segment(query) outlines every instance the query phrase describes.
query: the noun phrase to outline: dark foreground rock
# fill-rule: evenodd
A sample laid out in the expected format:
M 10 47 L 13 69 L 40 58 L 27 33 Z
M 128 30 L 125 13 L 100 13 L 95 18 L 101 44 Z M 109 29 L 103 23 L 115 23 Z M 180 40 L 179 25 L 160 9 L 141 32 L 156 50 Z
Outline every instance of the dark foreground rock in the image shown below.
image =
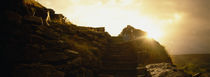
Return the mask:
M 103 27 L 99 28 L 85 27 L 78 26 L 66 20 L 66 18 L 61 14 L 55 14 L 54 10 L 45 7 L 40 4 L 34 0 L 8 0 L 4 3 L 6 4 L 2 9 L 1 16 L 0 41 L 1 69 L 4 77 L 136 77 L 138 71 L 136 68 L 140 63 L 144 66 L 148 64 L 155 63 L 166 62 L 171 63 L 171 60 L 164 47 L 160 45 L 157 41 L 153 40 L 148 40 L 145 38 L 136 39 L 144 36 L 145 32 L 134 28 L 131 26 L 126 27 L 122 32 L 120 36 L 116 37 L 112 37 L 107 33 Z
M 22 65 L 17 65 L 17 67 L 15 68 L 13 76 L 16 77 L 64 77 L 64 72 L 56 70 L 56 68 L 51 65 L 36 64 L 20 64 Z

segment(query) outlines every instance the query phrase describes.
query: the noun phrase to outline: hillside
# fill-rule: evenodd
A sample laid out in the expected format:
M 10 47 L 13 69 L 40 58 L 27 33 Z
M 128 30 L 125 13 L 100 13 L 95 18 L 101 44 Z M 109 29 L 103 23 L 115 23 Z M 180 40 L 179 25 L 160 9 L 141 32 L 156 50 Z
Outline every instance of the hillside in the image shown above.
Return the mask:
M 137 67 L 144 67 L 149 64 L 154 63 L 159 63 L 163 62 L 172 63 L 170 58 L 163 46 L 153 39 L 139 38 L 137 37 L 144 37 L 146 32 L 136 29 L 131 26 L 127 26 L 121 33 L 118 37 L 113 37 L 108 34 L 103 27 L 98 28 L 88 27 L 84 27 L 73 24 L 69 21 L 61 14 L 55 14 L 54 10 L 45 7 L 33 0 L 7 0 L 2 10 L 1 19 L 2 27 L 0 28 L 1 38 L 1 42 L 0 46 L 1 52 L 1 70 L 3 70 L 3 76 L 8 77 L 108 77 L 112 76 L 117 77 L 134 77 L 138 75 Z M 142 76 L 147 77 L 145 72 L 141 73 Z

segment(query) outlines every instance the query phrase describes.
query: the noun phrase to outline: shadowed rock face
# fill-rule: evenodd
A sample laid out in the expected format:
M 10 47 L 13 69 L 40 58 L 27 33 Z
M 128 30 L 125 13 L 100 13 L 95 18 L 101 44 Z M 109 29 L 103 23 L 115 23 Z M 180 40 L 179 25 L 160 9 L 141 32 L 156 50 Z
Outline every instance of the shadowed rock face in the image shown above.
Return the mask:
M 81 30 L 81 27 L 75 25 L 70 23 L 64 22 L 65 18 L 63 15 L 57 14 L 51 9 L 46 8 L 33 0 L 6 0 L 8 5 L 4 6 L 1 16 L 1 21 L 3 21 L 0 30 L 0 34 L 2 35 L 0 39 L 1 59 L 1 69 L 5 76 L 12 77 L 92 77 L 105 76 L 109 76 L 122 77 L 123 75 L 129 77 L 136 76 L 136 67 L 140 64 L 144 66 L 151 63 L 167 62 L 171 63 L 171 60 L 164 47 L 154 40 L 148 40 L 144 38 L 136 39 L 137 38 L 145 35 L 145 32 L 142 31 L 129 26 L 122 31 L 119 37 L 112 37 L 106 32 L 104 32 L 104 28 L 87 28 L 87 30 Z M 47 20 L 49 16 L 51 20 Z

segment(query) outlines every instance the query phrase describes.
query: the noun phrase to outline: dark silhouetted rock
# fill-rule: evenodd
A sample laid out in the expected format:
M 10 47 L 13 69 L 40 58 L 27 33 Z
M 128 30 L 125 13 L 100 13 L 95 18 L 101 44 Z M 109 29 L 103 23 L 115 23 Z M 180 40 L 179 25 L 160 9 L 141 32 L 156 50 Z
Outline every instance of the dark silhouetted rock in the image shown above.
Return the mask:
M 108 40 L 109 40 L 110 36 L 109 34 L 105 32 L 101 33 L 90 30 L 84 31 L 79 30 L 77 26 L 72 24 L 66 24 L 65 17 L 61 14 L 55 14 L 54 10 L 45 8 L 34 0 L 8 0 L 8 8 L 4 8 L 3 12 L 2 12 L 4 16 L 1 18 L 4 22 L 4 23 L 0 31 L 2 38 L 0 38 L 1 44 L 0 43 L 1 53 L 1 61 L 4 63 L 1 63 L 1 67 L 4 71 L 5 77 L 64 77 L 64 73 L 66 77 L 96 77 L 99 73 L 99 68 L 101 64 L 101 58 L 102 52 L 105 52 L 105 48 Z M 50 15 L 55 20 L 59 22 L 55 22 L 52 20 L 50 20 Z M 46 21 L 50 21 L 48 25 L 46 25 Z
M 42 25 L 43 23 L 43 21 L 41 17 L 33 16 L 24 16 L 24 23 L 31 24 L 29 23 L 33 24 Z
M 64 72 L 56 70 L 57 69 L 53 67 L 55 66 L 40 64 L 23 64 L 16 66 L 16 69 L 14 71 L 14 72 L 13 76 L 16 77 L 64 77 L 65 73 L 64 75 Z
M 19 14 L 13 11 L 5 11 L 4 14 L 5 14 L 6 20 L 10 21 L 8 22 L 13 22 L 17 24 L 21 24 L 22 22 L 22 16 Z
M 118 37 L 112 37 L 106 32 L 104 27 L 95 28 L 91 27 L 82 27 L 72 24 L 66 24 L 66 17 L 61 14 L 55 14 L 54 10 L 46 8 L 34 0 L 9 0 L 7 6 L 10 8 L 4 8 L 3 12 L 5 16 L 4 16 L 3 20 L 5 21 L 0 31 L 1 35 L 2 35 L 0 39 L 1 43 L 0 46 L 1 50 L 2 64 L 2 69 L 5 75 L 6 74 L 8 75 L 4 77 L 9 77 L 13 75 L 12 77 L 65 77 L 85 77 L 99 77 L 99 74 L 103 76 L 112 77 L 136 77 L 140 73 L 147 73 L 143 76 L 149 76 L 144 67 L 143 69 L 137 68 L 140 63 L 144 66 L 151 63 L 155 63 L 166 62 L 171 63 L 171 60 L 164 47 L 160 45 L 157 41 L 153 40 L 149 40 L 142 38 L 146 33 L 142 31 L 131 26 L 127 26 L 121 33 Z

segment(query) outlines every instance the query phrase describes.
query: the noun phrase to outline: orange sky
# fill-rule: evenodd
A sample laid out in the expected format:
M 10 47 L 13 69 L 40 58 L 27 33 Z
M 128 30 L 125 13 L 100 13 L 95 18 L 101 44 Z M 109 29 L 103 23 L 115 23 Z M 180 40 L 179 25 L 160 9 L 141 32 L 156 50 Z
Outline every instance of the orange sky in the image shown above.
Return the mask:
M 210 29 L 210 0 L 37 0 L 42 4 L 50 8 L 53 8 L 57 13 L 61 13 L 65 15 L 73 23 L 82 26 L 89 26 L 96 27 L 105 26 L 107 32 L 114 36 L 119 34 L 126 25 L 131 25 L 137 28 L 141 29 L 149 33 L 154 39 L 158 41 L 166 47 L 170 54 L 174 54 L 197 53 L 210 53 L 210 35 L 209 37 Z

